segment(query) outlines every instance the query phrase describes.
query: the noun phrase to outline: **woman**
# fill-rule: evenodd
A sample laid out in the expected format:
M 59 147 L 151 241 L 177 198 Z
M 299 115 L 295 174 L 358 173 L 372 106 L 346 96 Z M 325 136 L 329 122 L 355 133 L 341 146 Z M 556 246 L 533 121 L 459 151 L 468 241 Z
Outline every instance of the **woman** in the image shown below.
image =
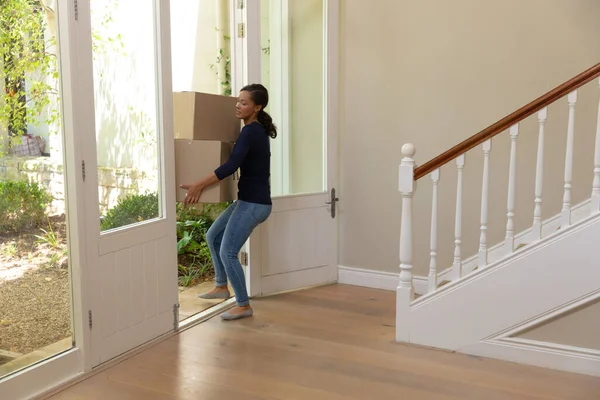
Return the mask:
M 198 297 L 206 299 L 228 299 L 230 295 L 227 285 L 228 277 L 236 297 L 236 306 L 220 316 L 225 320 L 233 320 L 253 316 L 253 311 L 250 305 L 243 270 L 238 259 L 238 253 L 249 237 L 253 229 L 269 217 L 272 207 L 270 188 L 270 147 L 269 138 L 276 138 L 277 131 L 271 117 L 264 110 L 268 103 L 268 90 L 260 84 L 252 84 L 241 89 L 236 107 L 236 116 L 244 121 L 244 126 L 230 156 L 229 160 L 203 179 L 194 184 L 180 186 L 188 190 L 184 204 L 193 204 L 198 202 L 203 189 L 219 182 L 240 168 L 241 172 L 238 184 L 238 199 L 221 214 L 208 231 L 206 237 L 215 268 L 216 288 Z

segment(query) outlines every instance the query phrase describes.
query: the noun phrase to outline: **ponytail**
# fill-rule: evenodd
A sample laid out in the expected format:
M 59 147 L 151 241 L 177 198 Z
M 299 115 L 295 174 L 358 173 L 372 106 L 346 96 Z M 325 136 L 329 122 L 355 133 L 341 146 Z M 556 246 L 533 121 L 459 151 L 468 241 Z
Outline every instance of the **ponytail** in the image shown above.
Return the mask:
M 257 117 L 258 121 L 265 129 L 265 130 L 269 136 L 274 140 L 277 136 L 277 129 L 273 122 L 272 118 L 267 112 L 262 109 L 258 113 Z
M 257 118 L 258 122 L 263 126 L 266 132 L 271 138 L 275 139 L 277 136 L 277 129 L 273 122 L 272 117 L 263 109 L 267 107 L 269 99 L 268 91 L 263 85 L 259 84 L 251 84 L 242 88 L 241 91 L 245 91 L 249 92 L 252 99 L 256 105 L 262 106 L 258 113 Z

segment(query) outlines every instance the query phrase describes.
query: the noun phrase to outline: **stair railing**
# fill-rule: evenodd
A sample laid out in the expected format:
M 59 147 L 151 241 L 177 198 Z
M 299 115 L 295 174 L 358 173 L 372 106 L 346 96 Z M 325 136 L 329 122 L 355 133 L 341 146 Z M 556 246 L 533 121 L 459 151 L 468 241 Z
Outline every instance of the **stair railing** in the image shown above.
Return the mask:
M 399 189 L 402 199 L 402 206 L 400 240 L 400 276 L 397 291 L 397 340 L 407 341 L 410 304 L 414 300 L 413 263 L 413 198 L 417 180 L 430 174 L 433 185 L 432 214 L 430 244 L 430 260 L 427 289 L 430 294 L 438 288 L 437 254 L 438 190 L 441 167 L 455 160 L 458 175 L 457 181 L 453 263 L 450 276 L 454 282 L 463 276 L 462 259 L 463 172 L 465 165 L 465 154 L 481 144 L 484 156 L 483 167 L 479 245 L 478 252 L 478 268 L 484 268 L 489 265 L 488 260 L 487 228 L 489 196 L 489 161 L 492 148 L 492 138 L 508 130 L 511 138 L 507 206 L 506 229 L 504 248 L 505 256 L 515 252 L 515 235 L 514 218 L 516 175 L 516 157 L 520 122 L 536 113 L 539 125 L 535 185 L 535 196 L 532 229 L 532 240 L 540 240 L 542 236 L 542 207 L 544 144 L 545 126 L 548 115 L 548 106 L 567 96 L 569 110 L 565 162 L 564 187 L 560 224 L 563 229 L 571 224 L 571 185 L 574 150 L 575 122 L 575 109 L 577 101 L 577 90 L 584 85 L 600 77 L 600 63 L 599 63 L 530 103 L 422 165 L 415 168 L 415 145 L 405 144 L 402 148 L 402 158 L 399 169 Z M 598 107 L 598 121 L 596 134 L 591 201 L 591 213 L 595 214 L 600 212 L 600 101 Z

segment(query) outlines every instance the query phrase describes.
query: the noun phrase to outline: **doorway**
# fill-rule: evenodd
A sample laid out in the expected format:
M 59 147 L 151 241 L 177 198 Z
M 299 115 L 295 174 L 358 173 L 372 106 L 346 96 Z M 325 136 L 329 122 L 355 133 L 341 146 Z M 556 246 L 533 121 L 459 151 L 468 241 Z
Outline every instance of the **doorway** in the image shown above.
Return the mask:
M 171 3 L 171 42 L 173 93 L 192 92 L 223 96 L 232 96 L 233 76 L 232 67 L 236 57 L 232 52 L 232 42 L 234 2 L 230 0 L 185 0 Z M 201 314 L 225 301 L 224 299 L 207 300 L 199 298 L 198 295 L 211 290 L 215 285 L 214 270 L 205 236 L 208 229 L 220 214 L 229 206 L 230 202 L 200 205 L 185 207 L 179 202 L 176 207 L 178 255 L 177 269 L 178 277 L 179 303 L 178 315 L 180 323 L 187 323 L 189 318 Z M 235 112 L 232 106 L 231 115 Z

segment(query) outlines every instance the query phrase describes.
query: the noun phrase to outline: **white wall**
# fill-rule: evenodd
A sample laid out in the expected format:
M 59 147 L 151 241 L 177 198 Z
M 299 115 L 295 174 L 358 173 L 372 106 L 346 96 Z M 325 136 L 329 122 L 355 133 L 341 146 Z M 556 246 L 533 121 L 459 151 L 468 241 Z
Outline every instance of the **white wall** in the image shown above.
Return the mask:
M 171 2 L 171 28 L 173 79 L 173 91 L 194 91 L 215 94 L 219 94 L 219 82 L 215 72 L 210 69 L 209 65 L 215 63 L 217 56 L 218 42 L 219 36 L 230 34 L 228 25 L 218 18 L 223 15 L 227 16 L 228 0 L 178 0 Z M 221 7 L 221 13 L 217 12 L 217 7 Z M 216 29 L 223 30 L 219 33 Z
M 593 0 L 506 0 L 501 2 L 421 0 L 379 0 L 374 2 L 344 0 L 341 9 L 341 144 L 340 237 L 339 264 L 347 266 L 398 272 L 400 200 L 396 186 L 401 145 L 411 141 L 417 148 L 417 164 L 421 164 L 577 74 L 600 60 L 600 2 Z M 580 92 L 575 150 L 573 202 L 583 201 L 591 191 L 593 143 L 598 95 L 597 83 Z M 544 217 L 559 213 L 562 196 L 566 115 L 566 99 L 550 109 L 547 138 Z M 523 230 L 531 224 L 537 131 L 536 120 L 530 120 L 523 125 L 519 142 L 517 192 L 517 230 Z M 489 242 L 495 244 L 503 239 L 506 222 L 506 194 L 508 167 L 508 137 L 504 134 L 493 144 Z M 478 244 L 481 183 L 481 150 L 467 156 L 465 183 L 464 255 L 474 255 Z M 450 266 L 452 257 L 455 197 L 455 169 L 450 166 L 442 170 L 439 249 L 439 265 Z M 418 184 L 415 215 L 415 274 L 425 275 L 429 264 L 430 180 L 426 178 Z

